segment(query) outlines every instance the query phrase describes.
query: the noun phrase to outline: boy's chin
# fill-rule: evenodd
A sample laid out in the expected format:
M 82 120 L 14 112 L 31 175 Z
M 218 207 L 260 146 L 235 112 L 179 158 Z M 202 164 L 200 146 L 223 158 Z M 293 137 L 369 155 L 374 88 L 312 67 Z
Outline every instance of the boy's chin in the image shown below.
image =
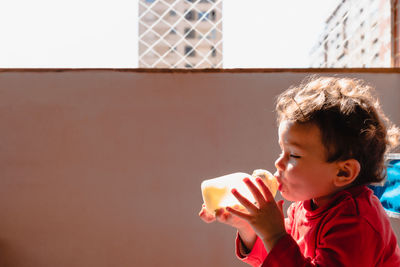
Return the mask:
M 281 191 L 280 193 L 283 198 L 287 201 L 295 202 L 298 201 L 303 201 L 306 199 L 299 199 L 291 195 L 284 191 Z

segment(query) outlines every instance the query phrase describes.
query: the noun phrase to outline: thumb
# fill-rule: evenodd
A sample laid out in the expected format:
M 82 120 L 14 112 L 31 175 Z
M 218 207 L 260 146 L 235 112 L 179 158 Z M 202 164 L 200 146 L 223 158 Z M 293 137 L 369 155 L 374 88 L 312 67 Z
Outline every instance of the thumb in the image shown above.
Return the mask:
M 282 214 L 283 214 L 283 208 L 284 200 L 281 200 L 277 202 L 278 207 Z

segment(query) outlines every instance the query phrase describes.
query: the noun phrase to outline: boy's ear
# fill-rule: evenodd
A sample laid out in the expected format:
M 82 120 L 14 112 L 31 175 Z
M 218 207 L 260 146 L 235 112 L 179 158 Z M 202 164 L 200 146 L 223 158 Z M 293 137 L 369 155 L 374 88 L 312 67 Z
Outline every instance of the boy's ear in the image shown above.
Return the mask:
M 357 177 L 360 171 L 360 163 L 355 159 L 349 159 L 347 160 L 338 162 L 338 170 L 335 178 L 334 181 L 335 186 L 340 187 L 346 186 L 352 183 Z

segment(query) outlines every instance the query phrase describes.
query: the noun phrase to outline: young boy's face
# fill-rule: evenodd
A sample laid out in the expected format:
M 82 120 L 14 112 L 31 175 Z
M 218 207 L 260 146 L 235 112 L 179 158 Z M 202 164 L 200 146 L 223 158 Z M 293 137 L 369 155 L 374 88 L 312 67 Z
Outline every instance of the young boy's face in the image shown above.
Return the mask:
M 301 201 L 313 199 L 316 205 L 324 204 L 337 189 L 333 182 L 338 172 L 337 164 L 326 162 L 326 151 L 321 139 L 320 129 L 315 124 L 299 124 L 288 121 L 282 121 L 279 126 L 279 142 L 282 152 L 275 164 L 277 171 L 275 175 L 279 183 L 279 189 L 283 197 L 290 201 Z

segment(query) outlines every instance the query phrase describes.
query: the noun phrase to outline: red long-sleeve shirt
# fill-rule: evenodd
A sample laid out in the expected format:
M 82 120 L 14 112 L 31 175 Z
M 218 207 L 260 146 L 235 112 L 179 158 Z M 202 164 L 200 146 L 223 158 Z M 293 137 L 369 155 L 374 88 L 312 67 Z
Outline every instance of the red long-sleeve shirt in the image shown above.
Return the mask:
M 236 255 L 243 261 L 253 266 L 283 266 L 287 267 L 296 266 L 344 266 L 359 267 L 374 266 L 395 267 L 400 266 L 400 252 L 395 235 L 392 229 L 388 218 L 378 199 L 374 196 L 372 191 L 363 185 L 339 191 L 326 206 L 311 210 L 311 201 L 297 202 L 292 204 L 288 210 L 288 216 L 285 220 L 285 226 L 288 234 L 279 240 L 271 251 L 267 253 L 261 240 L 257 236 L 257 241 L 249 254 L 243 256 L 240 252 L 241 241 L 238 235 L 236 239 Z

